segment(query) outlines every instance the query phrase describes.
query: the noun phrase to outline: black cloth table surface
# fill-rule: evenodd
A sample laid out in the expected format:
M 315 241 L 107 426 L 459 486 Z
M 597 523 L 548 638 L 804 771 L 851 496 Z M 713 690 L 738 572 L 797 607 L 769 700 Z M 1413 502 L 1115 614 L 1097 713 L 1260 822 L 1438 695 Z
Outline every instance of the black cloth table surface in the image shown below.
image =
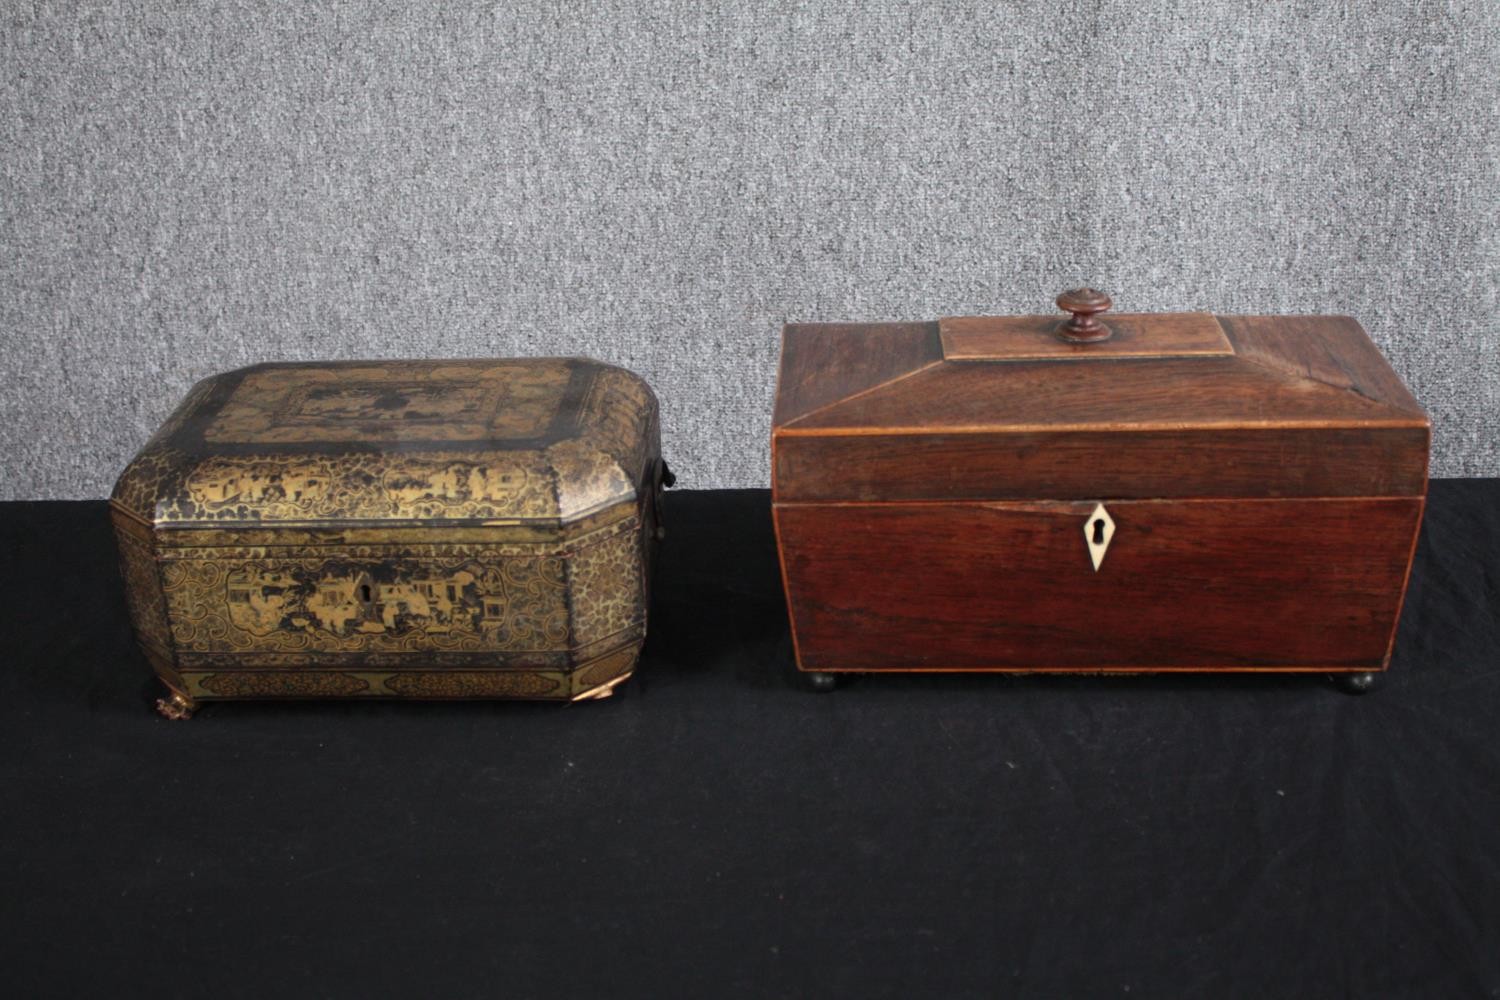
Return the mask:
M 188 723 L 167 723 L 149 710 L 157 689 L 130 635 L 103 503 L 0 504 L 5 666 L 0 673 L 0 859 L 4 875 L 0 976 L 11 996 L 126 994 L 249 996 L 495 996 L 1500 995 L 1500 481 L 1434 481 L 1393 665 L 1377 692 L 1353 698 L 1316 676 L 1018 677 L 890 676 L 855 679 L 828 696 L 803 691 L 795 681 L 766 491 L 672 493 L 642 669 L 610 701 L 569 706 L 521 703 L 211 703 Z

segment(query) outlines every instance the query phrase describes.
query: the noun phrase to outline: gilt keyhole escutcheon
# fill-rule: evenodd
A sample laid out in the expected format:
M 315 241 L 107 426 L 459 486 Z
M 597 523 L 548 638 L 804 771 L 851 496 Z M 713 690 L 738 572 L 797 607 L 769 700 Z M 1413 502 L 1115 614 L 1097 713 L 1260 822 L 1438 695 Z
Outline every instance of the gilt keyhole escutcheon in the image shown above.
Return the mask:
M 1098 571 L 1103 561 L 1115 531 L 1115 523 L 1103 504 L 1099 503 L 1085 522 L 1084 533 L 1094 570 Z

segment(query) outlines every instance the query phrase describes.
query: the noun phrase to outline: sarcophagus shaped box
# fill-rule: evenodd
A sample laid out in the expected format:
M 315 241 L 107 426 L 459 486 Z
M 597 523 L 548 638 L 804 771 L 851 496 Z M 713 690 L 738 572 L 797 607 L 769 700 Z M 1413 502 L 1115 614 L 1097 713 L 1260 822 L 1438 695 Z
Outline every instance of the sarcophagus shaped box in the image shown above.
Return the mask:
M 649 556 L 662 477 L 657 401 L 643 380 L 621 369 L 579 359 L 266 364 L 206 379 L 194 390 L 120 477 L 111 505 L 133 621 L 141 646 L 170 692 L 160 705 L 165 714 L 184 715 L 204 699 L 297 697 L 524 698 L 574 699 L 604 696 L 633 670 L 646 627 Z
M 1110 303 L 1101 293 L 1080 289 L 1057 300 L 1072 315 L 958 318 L 932 323 L 787 326 L 773 426 L 774 514 L 799 666 L 825 685 L 840 671 L 922 670 L 1091 671 L 1263 670 L 1340 672 L 1358 685 L 1388 664 L 1426 493 L 1429 424 L 1425 414 L 1355 321 L 1342 316 L 1099 315 Z

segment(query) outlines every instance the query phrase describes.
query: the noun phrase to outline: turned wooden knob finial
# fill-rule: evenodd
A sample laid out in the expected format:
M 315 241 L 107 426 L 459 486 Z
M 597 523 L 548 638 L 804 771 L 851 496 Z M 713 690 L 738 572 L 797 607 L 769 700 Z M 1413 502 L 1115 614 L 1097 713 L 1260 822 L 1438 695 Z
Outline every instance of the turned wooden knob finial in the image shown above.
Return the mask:
M 1061 339 L 1076 343 L 1092 343 L 1110 339 L 1113 331 L 1096 317 L 1110 308 L 1113 302 L 1106 293 L 1086 287 L 1063 292 L 1056 299 L 1057 306 L 1062 310 L 1072 314 L 1070 319 L 1058 325 L 1056 332 Z

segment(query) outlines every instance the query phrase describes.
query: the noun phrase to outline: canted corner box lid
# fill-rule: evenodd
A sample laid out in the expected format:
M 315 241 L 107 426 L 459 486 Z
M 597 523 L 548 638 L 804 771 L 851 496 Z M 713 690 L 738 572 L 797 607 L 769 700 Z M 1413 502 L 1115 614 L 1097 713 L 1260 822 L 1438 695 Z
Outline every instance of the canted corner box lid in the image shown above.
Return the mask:
M 122 475 L 113 493 L 113 505 L 158 528 L 378 524 L 451 522 L 564 526 L 636 497 L 654 455 L 658 404 L 648 385 L 633 373 L 585 358 L 527 358 L 490 360 L 282 363 L 264 364 L 211 377 L 199 383 Z
M 1187 314 L 1112 314 L 1103 318 L 1116 335 L 1101 343 L 1068 343 L 1055 335 L 1061 316 L 963 317 L 933 323 L 788 325 L 785 329 L 773 431 L 773 481 L 776 502 L 831 502 L 1192 497 L 1413 496 L 1425 495 L 1429 420 L 1354 319 L 1337 316 L 1223 316 Z

